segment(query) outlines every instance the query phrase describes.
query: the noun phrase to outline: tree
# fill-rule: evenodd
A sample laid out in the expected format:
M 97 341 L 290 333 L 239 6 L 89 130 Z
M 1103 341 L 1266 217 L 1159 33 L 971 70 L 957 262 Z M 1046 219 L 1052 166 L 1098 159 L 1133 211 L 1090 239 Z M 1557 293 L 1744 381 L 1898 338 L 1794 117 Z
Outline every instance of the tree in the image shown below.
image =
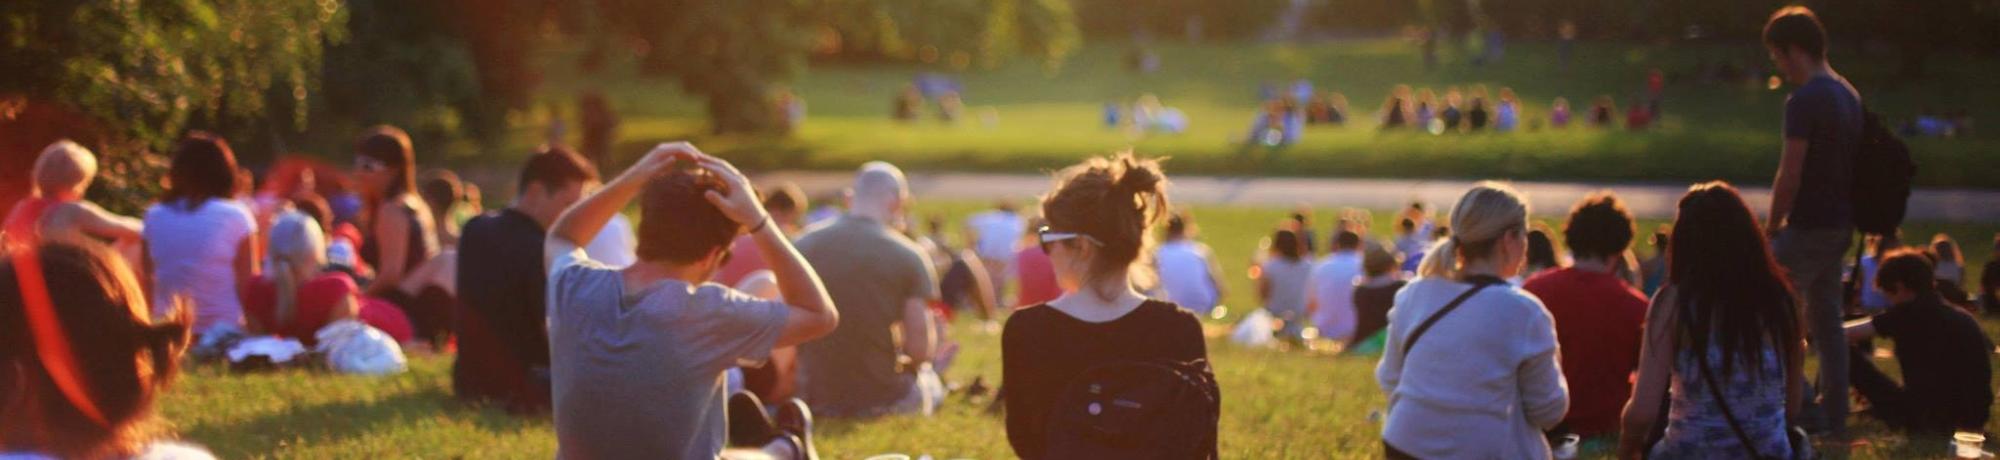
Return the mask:
M 161 169 L 157 153 L 189 127 L 226 127 L 269 115 L 282 116 L 302 127 L 308 114 L 304 101 L 316 91 L 323 44 L 343 40 L 345 13 L 335 0 L 184 0 L 170 1 L 50 0 L 0 2 L 0 62 L 7 62 L 7 72 L 0 72 L 0 96 L 47 109 L 18 112 L 77 118 L 90 124 L 37 135 L 60 137 L 89 134 L 106 170 L 126 173 L 114 178 L 130 183 L 93 188 L 92 196 L 129 213 L 156 189 Z M 0 151 L 4 169 L 25 170 L 36 151 Z M 47 125 L 41 121 L 16 118 L 2 122 L 1 132 L 13 132 L 11 126 Z M 279 115 L 266 113 L 275 106 L 292 109 Z

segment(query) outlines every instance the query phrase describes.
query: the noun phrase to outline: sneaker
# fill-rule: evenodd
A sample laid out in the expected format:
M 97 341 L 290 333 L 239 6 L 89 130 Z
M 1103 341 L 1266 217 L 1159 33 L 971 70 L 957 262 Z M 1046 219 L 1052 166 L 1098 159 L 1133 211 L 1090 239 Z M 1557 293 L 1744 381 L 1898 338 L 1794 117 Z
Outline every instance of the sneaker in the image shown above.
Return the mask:
M 778 405 L 775 423 L 776 428 L 783 433 L 795 437 L 800 454 L 799 458 L 803 460 L 818 460 L 818 456 L 814 447 L 812 438 L 813 426 L 813 417 L 810 409 L 804 402 L 798 399 L 792 399 Z

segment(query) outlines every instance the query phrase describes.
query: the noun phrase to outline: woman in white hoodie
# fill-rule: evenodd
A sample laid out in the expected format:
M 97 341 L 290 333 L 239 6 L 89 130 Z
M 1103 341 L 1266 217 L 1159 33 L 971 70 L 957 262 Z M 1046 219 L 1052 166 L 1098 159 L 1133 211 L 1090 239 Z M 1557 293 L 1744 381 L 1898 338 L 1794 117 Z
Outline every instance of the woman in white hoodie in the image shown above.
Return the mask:
M 1388 337 L 1376 376 L 1389 401 L 1383 437 L 1388 458 L 1548 458 L 1552 455 L 1543 433 L 1560 422 L 1568 409 L 1568 393 L 1557 360 L 1559 353 L 1551 316 L 1537 298 L 1503 281 L 1520 273 L 1525 259 L 1528 209 L 1522 197 L 1506 185 L 1481 182 L 1460 199 L 1450 215 L 1453 236 L 1432 249 L 1419 268 L 1419 277 L 1399 292 L 1389 316 Z

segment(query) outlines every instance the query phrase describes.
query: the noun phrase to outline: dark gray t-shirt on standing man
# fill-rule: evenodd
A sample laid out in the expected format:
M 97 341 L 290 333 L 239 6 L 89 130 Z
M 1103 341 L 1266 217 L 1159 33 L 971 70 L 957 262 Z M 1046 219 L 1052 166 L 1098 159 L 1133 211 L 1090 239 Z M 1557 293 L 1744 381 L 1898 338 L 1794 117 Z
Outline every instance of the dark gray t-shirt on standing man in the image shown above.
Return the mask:
M 1809 142 L 1799 187 L 1787 225 L 1799 229 L 1833 229 L 1851 226 L 1852 216 L 1850 193 L 1855 177 L 1854 165 L 1863 124 L 1862 109 L 1858 92 L 1846 80 L 1823 74 L 1813 78 L 1790 94 L 1785 104 L 1784 135 L 1786 139 L 1804 139 Z

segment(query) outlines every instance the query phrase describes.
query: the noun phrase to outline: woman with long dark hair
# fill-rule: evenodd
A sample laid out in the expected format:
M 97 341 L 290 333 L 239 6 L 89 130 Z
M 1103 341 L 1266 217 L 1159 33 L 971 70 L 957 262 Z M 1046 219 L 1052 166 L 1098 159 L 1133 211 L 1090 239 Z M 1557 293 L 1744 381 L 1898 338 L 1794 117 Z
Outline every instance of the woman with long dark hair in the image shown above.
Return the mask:
M 414 294 L 402 289 L 404 279 L 424 263 L 440 252 L 433 214 L 427 202 L 418 196 L 416 188 L 416 167 L 412 145 L 408 135 L 399 128 L 384 125 L 372 128 L 361 137 L 355 146 L 354 175 L 365 204 L 363 217 L 367 235 L 360 249 L 362 259 L 377 271 L 366 292 L 391 302 L 402 308 L 411 320 L 419 339 L 436 339 L 450 331 L 451 295 L 439 289 L 427 289 Z
M 255 239 L 258 227 L 251 211 L 245 204 L 232 198 L 239 189 L 236 160 L 228 143 L 220 137 L 202 132 L 192 132 L 176 145 L 169 172 L 170 184 L 158 203 L 148 208 L 144 218 L 142 264 L 151 277 L 152 302 L 157 316 L 181 299 L 191 303 L 194 314 L 193 327 L 197 334 L 242 330 L 244 316 L 238 295 L 240 287 L 258 275 L 259 248 Z
M 1804 343 L 1799 310 L 1788 281 L 1767 246 L 1756 217 L 1733 187 L 1719 181 L 1696 185 L 1681 199 L 1669 246 L 1668 280 L 1650 305 L 1634 393 L 1626 408 L 1619 457 L 1634 460 L 1646 452 L 1655 458 L 1790 458 L 1794 449 L 1787 437 L 1787 417 L 1798 412 L 1802 400 Z M 1655 445 L 1645 445 L 1671 384 L 1664 436 Z

